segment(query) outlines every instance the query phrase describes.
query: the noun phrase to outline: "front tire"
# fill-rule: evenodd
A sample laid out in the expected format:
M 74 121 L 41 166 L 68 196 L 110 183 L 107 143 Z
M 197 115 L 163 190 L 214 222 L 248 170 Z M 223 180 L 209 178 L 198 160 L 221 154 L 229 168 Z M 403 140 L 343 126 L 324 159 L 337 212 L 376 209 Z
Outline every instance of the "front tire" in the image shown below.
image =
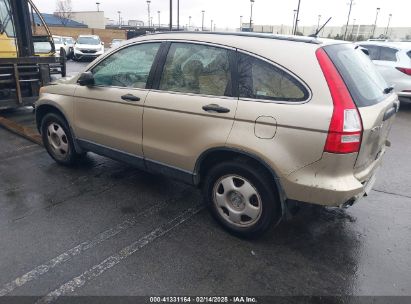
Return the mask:
M 75 164 L 79 158 L 83 154 L 78 154 L 75 150 L 73 138 L 67 123 L 64 118 L 57 114 L 53 113 L 47 113 L 42 120 L 41 126 L 42 138 L 44 146 L 51 157 L 58 163 L 62 165 L 69 166 Z
M 203 185 L 203 195 L 211 213 L 216 220 L 226 229 L 233 234 L 241 237 L 250 238 L 258 237 L 268 230 L 273 224 L 281 218 L 281 205 L 273 178 L 264 169 L 259 166 L 244 160 L 226 162 L 216 165 L 208 172 Z

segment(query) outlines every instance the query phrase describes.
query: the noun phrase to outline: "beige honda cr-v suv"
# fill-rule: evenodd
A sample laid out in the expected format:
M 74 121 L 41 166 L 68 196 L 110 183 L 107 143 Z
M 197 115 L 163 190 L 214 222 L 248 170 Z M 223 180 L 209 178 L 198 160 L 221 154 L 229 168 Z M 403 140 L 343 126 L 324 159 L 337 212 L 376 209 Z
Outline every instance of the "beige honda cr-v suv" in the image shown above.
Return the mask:
M 89 151 L 122 161 L 151 172 L 161 173 L 202 187 L 205 199 L 216 219 L 231 232 L 244 236 L 256 236 L 288 214 L 289 207 L 301 202 L 331 206 L 349 206 L 366 194 L 372 187 L 385 150 L 388 134 L 399 105 L 397 97 L 386 84 L 365 54 L 352 44 L 334 41 L 321 41 L 315 38 L 249 34 L 165 33 L 141 37 L 128 42 L 91 63 L 83 73 L 71 79 L 42 88 L 36 107 L 37 124 L 48 152 L 59 164 L 69 165 Z

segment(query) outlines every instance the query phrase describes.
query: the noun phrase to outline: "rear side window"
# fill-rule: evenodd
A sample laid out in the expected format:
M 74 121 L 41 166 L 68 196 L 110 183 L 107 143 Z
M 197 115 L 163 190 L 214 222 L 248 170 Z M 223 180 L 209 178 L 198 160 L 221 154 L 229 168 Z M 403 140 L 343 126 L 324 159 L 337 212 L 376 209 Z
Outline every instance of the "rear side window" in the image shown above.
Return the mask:
M 391 48 L 385 47 L 381 47 L 380 55 L 380 59 L 378 60 L 387 61 L 393 61 L 393 62 L 397 61 L 397 59 L 396 55 L 398 51 L 398 50 Z
M 369 58 L 372 60 L 380 60 L 380 48 L 377 46 L 369 45 L 365 44 L 367 45 L 360 45 L 363 47 L 367 49 L 369 53 Z
M 292 76 L 283 70 L 267 62 L 239 52 L 238 57 L 238 69 L 239 91 L 239 96 L 245 98 L 269 100 L 280 101 L 305 101 L 309 95 L 307 89 L 298 81 Z
M 411 60 L 411 51 L 410 51 L 408 52 L 407 53 L 408 56 Z
M 387 86 L 386 82 L 378 72 L 369 58 L 361 50 L 350 44 L 339 44 L 324 47 L 325 50 L 341 75 L 351 94 L 354 101 L 358 107 L 363 107 L 373 105 L 381 102 L 384 98 L 384 90 Z

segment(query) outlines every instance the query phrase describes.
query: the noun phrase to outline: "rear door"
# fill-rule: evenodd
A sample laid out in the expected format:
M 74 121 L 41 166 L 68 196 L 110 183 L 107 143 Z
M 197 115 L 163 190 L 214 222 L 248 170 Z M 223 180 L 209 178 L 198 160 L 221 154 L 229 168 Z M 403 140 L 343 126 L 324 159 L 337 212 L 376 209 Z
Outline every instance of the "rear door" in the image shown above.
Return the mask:
M 348 88 L 353 99 L 357 106 L 361 116 L 363 127 L 363 134 L 361 148 L 355 166 L 358 169 L 362 169 L 372 164 L 381 154 L 384 148 L 387 137 L 392 125 L 395 114 L 399 107 L 399 102 L 395 93 L 383 93 L 388 86 L 386 82 L 378 72 L 373 64 L 365 54 L 353 45 L 349 44 L 340 44 L 324 47 L 327 53 L 340 73 Z
M 146 159 L 146 164 L 151 170 L 176 168 L 188 172 L 193 172 L 198 157 L 209 148 L 224 146 L 232 126 L 239 98 L 233 97 L 232 78 L 232 58 L 234 50 L 196 42 L 172 42 L 168 51 L 164 54 L 161 67 L 157 72 L 154 89 L 149 92 L 145 103 L 143 128 L 144 132 L 144 155 Z

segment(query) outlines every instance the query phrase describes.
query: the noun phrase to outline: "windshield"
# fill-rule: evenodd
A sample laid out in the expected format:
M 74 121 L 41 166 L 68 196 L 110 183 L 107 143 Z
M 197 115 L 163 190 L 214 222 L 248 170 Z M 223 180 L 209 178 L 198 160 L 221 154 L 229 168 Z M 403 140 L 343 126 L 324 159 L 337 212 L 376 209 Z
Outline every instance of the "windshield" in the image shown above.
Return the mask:
M 100 39 L 95 37 L 79 37 L 77 43 L 80 44 L 96 45 L 101 44 Z
M 384 89 L 387 88 L 387 84 L 379 73 L 374 65 L 367 55 L 364 54 L 359 48 L 349 44 L 338 44 L 336 45 L 331 45 L 324 48 L 338 70 L 347 86 L 357 107 L 363 107 L 373 105 L 381 102 L 384 98 Z
M 66 42 L 68 44 L 73 44 L 74 43 L 73 39 L 69 38 L 63 38 L 64 42 Z
M 59 37 L 53 37 L 53 40 L 55 44 L 62 44 L 62 39 Z

